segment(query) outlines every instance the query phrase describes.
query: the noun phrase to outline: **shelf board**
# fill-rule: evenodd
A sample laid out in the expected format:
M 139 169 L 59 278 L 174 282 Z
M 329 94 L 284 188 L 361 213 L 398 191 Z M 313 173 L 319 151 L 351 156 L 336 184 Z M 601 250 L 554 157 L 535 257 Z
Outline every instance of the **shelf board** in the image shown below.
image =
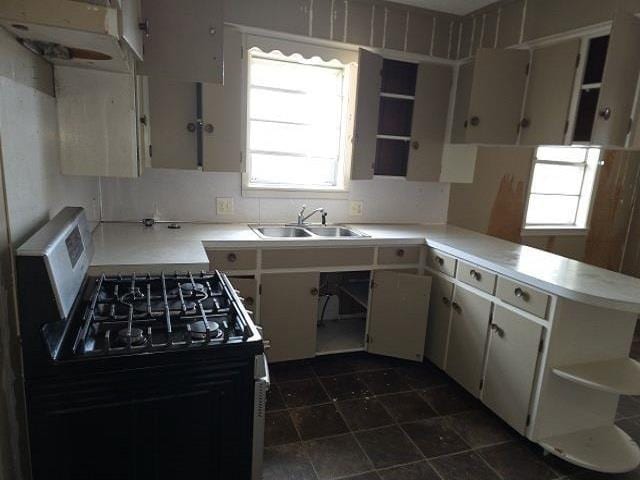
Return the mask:
M 600 83 L 592 83 L 588 84 L 585 84 L 581 85 L 581 90 L 589 90 L 600 89 L 602 84 Z
M 415 96 L 409 95 L 400 94 L 388 93 L 381 92 L 379 97 L 397 99 L 413 101 L 415 100 Z
M 625 432 L 615 425 L 611 425 L 571 433 L 540 440 L 539 444 L 550 453 L 571 463 L 585 468 L 605 473 L 622 473 L 634 470 L 640 463 L 640 448 Z
M 399 136 L 393 135 L 377 134 L 376 137 L 378 139 L 389 140 L 393 140 L 409 142 L 411 141 L 411 137 L 409 136 Z
M 364 308 L 368 308 L 369 282 L 353 282 L 342 286 L 341 290 L 355 301 Z
M 554 368 L 553 372 L 557 375 L 567 380 L 598 390 L 613 393 L 627 395 L 640 395 L 640 363 L 630 358 L 610 360 L 578 364 Z

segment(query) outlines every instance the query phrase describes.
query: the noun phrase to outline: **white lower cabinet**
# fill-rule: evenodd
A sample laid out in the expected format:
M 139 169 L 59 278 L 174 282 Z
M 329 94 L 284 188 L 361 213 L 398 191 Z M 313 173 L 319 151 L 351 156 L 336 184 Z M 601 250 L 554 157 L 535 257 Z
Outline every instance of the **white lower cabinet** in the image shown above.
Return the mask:
M 367 350 L 373 353 L 422 362 L 424 350 L 432 277 L 389 271 L 379 270 L 374 273 L 371 303 L 370 307 Z
M 425 356 L 440 369 L 445 369 L 445 363 L 451 316 L 451 306 L 453 291 L 453 283 L 441 277 L 434 277 L 432 282 L 431 297 L 427 330 L 427 335 L 425 345 Z
M 302 273 L 275 273 L 263 274 L 261 278 L 260 305 L 260 319 L 265 339 L 269 341 L 270 347 L 267 351 L 267 356 L 270 362 L 309 358 L 315 356 L 316 350 L 316 338 L 319 284 L 319 272 L 306 272 Z
M 456 286 L 451 306 L 452 310 L 450 334 L 445 370 L 449 375 L 476 397 L 479 396 L 487 334 L 489 326 L 492 306 L 491 301 L 463 287 Z
M 542 326 L 502 306 L 496 304 L 491 325 L 491 332 L 489 338 L 486 368 L 481 397 L 482 401 L 493 411 L 521 434 L 525 433 L 533 383 L 536 370 L 542 332 Z

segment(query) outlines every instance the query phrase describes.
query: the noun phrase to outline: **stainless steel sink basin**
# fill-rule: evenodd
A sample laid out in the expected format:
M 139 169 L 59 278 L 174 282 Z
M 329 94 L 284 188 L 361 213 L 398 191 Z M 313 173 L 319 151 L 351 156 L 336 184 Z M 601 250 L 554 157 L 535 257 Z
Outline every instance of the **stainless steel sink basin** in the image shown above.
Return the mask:
M 310 233 L 303 228 L 298 227 L 276 226 L 271 226 L 269 227 L 259 227 L 255 229 L 262 235 L 265 237 L 280 238 L 298 238 L 311 237 L 311 233 Z
M 315 225 L 311 226 L 283 225 L 266 225 L 262 226 L 252 225 L 251 228 L 263 238 L 309 238 L 309 239 L 321 237 L 322 238 L 364 238 L 366 235 L 345 227 L 339 226 L 325 226 Z
M 359 233 L 344 227 L 337 227 L 329 226 L 327 227 L 307 227 L 306 229 L 310 232 L 316 235 L 324 237 L 363 237 L 363 235 Z

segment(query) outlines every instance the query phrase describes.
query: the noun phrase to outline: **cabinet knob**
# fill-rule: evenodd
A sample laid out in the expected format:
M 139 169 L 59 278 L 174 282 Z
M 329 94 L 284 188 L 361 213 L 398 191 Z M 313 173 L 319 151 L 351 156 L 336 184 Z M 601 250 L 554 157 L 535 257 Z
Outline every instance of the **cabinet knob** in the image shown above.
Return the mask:
M 396 251 L 396 255 L 399 257 L 403 257 L 405 254 L 405 250 L 403 249 L 399 249 Z
M 310 290 L 310 294 L 313 296 L 318 296 L 319 292 L 318 288 L 315 288 L 315 287 Z
M 503 338 L 505 334 L 504 329 L 503 329 L 496 324 L 492 322 L 491 326 L 491 330 L 495 332 L 499 337 Z
M 142 31 L 144 32 L 144 37 L 149 37 L 150 33 L 150 23 L 148 19 L 146 19 L 138 23 L 138 28 Z
M 527 118 L 523 118 L 520 122 L 520 124 L 519 124 L 521 128 L 528 128 L 530 125 L 530 120 Z
M 610 107 L 605 107 L 599 111 L 598 115 L 605 120 L 609 120 L 611 117 L 612 111 Z
M 447 297 L 442 297 L 442 303 L 446 306 L 450 306 L 451 302 L 450 301 Z
M 480 124 L 480 120 L 478 116 L 472 116 L 470 120 L 470 125 L 473 126 L 477 126 Z
M 189 122 L 187 125 L 187 130 L 190 132 L 195 132 L 196 128 L 196 124 L 193 122 Z
M 410 143 L 413 150 L 418 150 L 420 148 L 420 144 L 418 141 L 414 141 Z
M 235 262 L 237 259 L 237 255 L 234 253 L 229 253 L 227 256 L 227 260 L 230 262 Z
M 246 297 L 244 301 L 245 306 L 249 306 L 249 307 L 254 305 L 255 303 L 255 301 L 253 297 Z
M 435 259 L 436 263 L 441 266 L 444 264 L 444 259 L 442 257 L 436 256 Z
M 529 296 L 524 290 L 519 287 L 517 287 L 514 291 L 514 295 L 518 298 L 520 298 L 525 301 L 527 301 Z
M 214 127 L 213 125 L 208 123 L 209 124 L 205 124 L 204 127 L 205 132 L 210 134 L 214 132 Z
M 469 274 L 474 280 L 479 281 L 481 277 L 481 274 L 475 270 L 473 269 L 471 270 L 470 270 Z
M 455 302 L 454 301 L 451 305 L 454 310 L 458 313 L 462 313 L 462 309 L 460 305 Z

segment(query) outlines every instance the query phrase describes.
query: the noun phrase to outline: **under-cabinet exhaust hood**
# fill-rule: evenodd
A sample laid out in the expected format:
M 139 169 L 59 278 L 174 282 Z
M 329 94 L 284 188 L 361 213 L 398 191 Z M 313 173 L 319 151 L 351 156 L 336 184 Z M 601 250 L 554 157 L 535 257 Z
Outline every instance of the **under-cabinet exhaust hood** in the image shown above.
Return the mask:
M 138 53 L 124 33 L 133 21 L 137 30 L 137 18 L 127 18 L 127 14 L 132 12 L 129 4 L 136 4 L 137 0 L 95 0 L 88 1 L 67 0 L 3 0 L 0 4 L 0 24 L 10 32 L 26 47 L 47 59 L 51 63 L 100 69 L 121 72 L 130 72 L 133 64 L 133 55 L 129 48 L 124 48 L 122 39 L 137 53 Z M 133 6 L 136 15 L 138 9 Z

